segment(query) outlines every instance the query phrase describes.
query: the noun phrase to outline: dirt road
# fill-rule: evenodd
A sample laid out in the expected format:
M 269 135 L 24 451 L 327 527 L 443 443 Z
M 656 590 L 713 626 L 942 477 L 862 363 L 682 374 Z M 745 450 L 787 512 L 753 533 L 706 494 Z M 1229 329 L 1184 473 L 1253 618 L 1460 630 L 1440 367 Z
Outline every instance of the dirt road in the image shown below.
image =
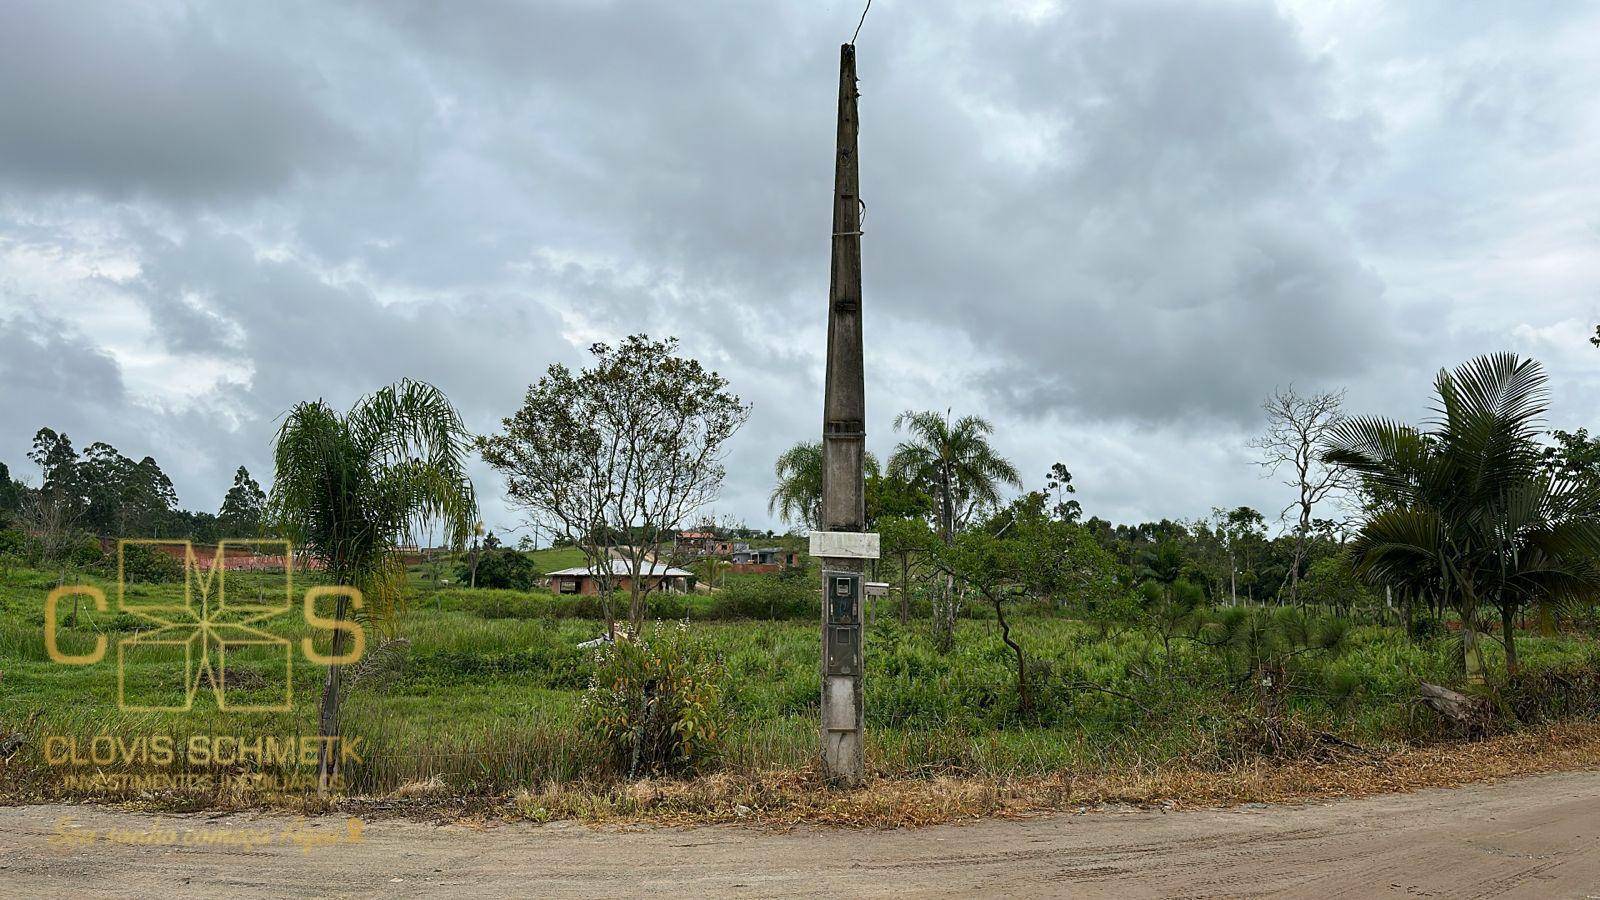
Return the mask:
M 342 817 L 301 821 L 275 816 L 167 816 L 120 813 L 91 807 L 45 806 L 0 809 L 0 895 L 17 897 L 150 896 L 172 897 L 473 895 L 478 896 L 585 896 L 672 893 L 688 896 L 1009 895 L 1013 896 L 1600 897 L 1600 772 L 1540 776 L 1475 787 L 1305 806 L 1181 812 L 1121 811 L 897 831 L 804 830 L 781 834 L 734 828 L 598 830 L 572 825 L 511 825 L 482 830 L 394 821 L 369 822 L 356 833 Z

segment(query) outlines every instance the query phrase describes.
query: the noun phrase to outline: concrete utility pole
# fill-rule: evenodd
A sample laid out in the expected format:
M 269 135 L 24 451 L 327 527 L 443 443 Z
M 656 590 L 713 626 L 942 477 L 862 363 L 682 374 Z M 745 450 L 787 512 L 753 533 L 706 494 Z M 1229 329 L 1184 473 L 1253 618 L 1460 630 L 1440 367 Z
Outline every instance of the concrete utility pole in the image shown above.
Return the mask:
M 811 554 L 821 558 L 823 569 L 821 723 L 822 758 L 826 772 L 837 781 L 854 784 L 863 777 L 862 604 L 866 560 L 877 558 L 877 534 L 866 534 L 864 477 L 865 415 L 861 288 L 859 169 L 857 155 L 857 96 L 854 45 L 844 44 L 841 55 L 823 436 L 822 527 L 811 535 Z

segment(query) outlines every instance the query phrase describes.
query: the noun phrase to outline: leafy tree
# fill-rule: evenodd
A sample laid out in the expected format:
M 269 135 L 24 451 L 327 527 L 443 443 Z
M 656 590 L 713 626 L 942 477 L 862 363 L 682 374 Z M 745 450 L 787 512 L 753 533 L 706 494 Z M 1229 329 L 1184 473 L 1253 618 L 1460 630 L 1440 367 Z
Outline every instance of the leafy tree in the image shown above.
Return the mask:
M 82 484 L 78 455 L 69 438 L 48 428 L 41 428 L 36 434 L 28 458 L 41 468 L 41 488 L 29 493 L 22 511 L 23 527 L 33 536 L 42 560 L 58 565 L 57 584 L 64 584 L 75 563 L 71 551 L 80 544 L 82 521 L 88 505 Z M 76 604 L 72 621 L 76 622 Z
M 938 549 L 939 541 L 928 525 L 925 519 L 920 517 L 882 517 L 874 524 L 880 536 L 880 553 L 884 558 L 897 560 L 899 564 L 900 578 L 899 592 L 900 596 L 899 617 L 902 624 L 908 623 L 910 615 L 909 607 L 913 566 L 916 561 L 929 555 Z
M 87 509 L 84 524 L 98 534 L 149 537 L 149 533 L 133 534 L 129 532 L 134 520 L 139 518 L 138 498 L 135 486 L 134 462 L 105 442 L 95 442 L 85 447 L 79 467 L 79 480 L 87 497 Z
M 484 459 L 507 478 L 508 494 L 538 525 L 562 534 L 580 546 L 608 595 L 614 539 L 629 541 L 616 549 L 627 562 L 627 571 L 636 576 L 653 566 L 656 548 L 670 544 L 679 529 L 719 494 L 727 442 L 747 420 L 751 408 L 728 389 L 728 381 L 691 358 L 676 356 L 677 340 L 654 341 L 643 334 L 630 336 L 617 346 L 592 345 L 593 366 L 576 373 L 556 364 L 528 390 L 522 408 L 503 422 L 503 432 L 477 442 Z M 629 615 L 636 635 L 644 623 L 646 597 L 655 580 L 631 577 Z M 614 635 L 614 620 L 608 599 L 603 599 L 609 629 Z
M 1462 622 L 1463 652 L 1469 676 L 1481 679 L 1483 666 L 1477 631 L 1480 609 L 1499 608 L 1508 672 L 1518 671 L 1514 623 L 1518 611 L 1528 604 L 1558 604 L 1600 592 L 1600 487 L 1594 480 L 1551 473 L 1536 439 L 1547 404 L 1546 377 L 1538 362 L 1503 352 L 1474 359 L 1436 377 L 1434 416 L 1423 429 L 1379 417 L 1361 417 L 1341 423 L 1327 445 L 1326 458 L 1359 474 L 1373 506 L 1350 547 L 1358 571 L 1375 582 L 1414 595 L 1432 595 L 1458 611 Z
M 196 543 L 207 545 L 216 543 L 224 536 L 219 528 L 217 516 L 213 513 L 179 509 L 169 516 L 170 525 L 166 532 L 172 536 L 188 538 Z
M 1231 600 L 1236 605 L 1239 586 L 1244 586 L 1247 600 L 1255 601 L 1253 589 L 1258 580 L 1257 564 L 1267 548 L 1265 517 L 1251 507 L 1241 506 L 1229 511 L 1214 511 L 1219 529 L 1226 543 L 1229 557 Z
M 232 485 L 226 494 L 216 518 L 218 529 L 232 536 L 250 536 L 260 533 L 264 523 L 267 500 L 266 494 L 244 466 L 240 466 L 236 471 Z
M 1058 607 L 1076 606 L 1088 618 L 1099 618 L 1122 592 L 1114 559 L 1100 547 L 1087 530 L 1073 521 L 1039 517 L 1020 520 L 1004 537 L 1015 545 L 1014 558 L 1020 568 L 1017 574 L 1026 593 L 1031 596 L 1049 600 Z
M 127 514 L 130 525 L 158 536 L 171 535 L 172 516 L 178 510 L 178 499 L 172 480 L 161 470 L 154 457 L 146 456 L 134 466 L 128 487 Z
M 537 584 L 541 574 L 537 565 L 522 551 L 497 546 L 492 548 L 485 545 L 478 558 L 475 572 L 470 572 L 467 565 L 459 564 L 455 573 L 459 582 L 474 578 L 477 587 L 527 591 L 532 590 Z
M 101 535 L 148 537 L 164 537 L 171 534 L 177 509 L 177 496 L 172 483 L 153 458 L 147 456 L 136 463 L 105 442 L 96 442 L 86 447 L 81 459 L 76 458 L 65 435 L 58 435 L 52 442 L 50 429 L 42 429 L 40 434 L 49 446 L 42 454 L 46 482 L 54 493 L 57 485 L 71 485 L 60 489 L 62 495 L 71 494 L 70 502 L 82 504 L 81 526 Z
M 1049 496 L 1042 491 L 1031 491 L 1013 500 L 1004 510 L 973 528 L 995 535 L 1014 545 L 1014 557 L 1020 567 L 1016 575 L 1027 594 L 1063 607 L 1078 603 L 1086 615 L 1097 616 L 1110 597 L 1118 592 L 1117 563 L 1099 543 L 1090 529 L 1063 515 L 1066 511 L 1059 499 L 1051 506 Z
M 28 458 L 40 468 L 42 478 L 40 492 L 52 503 L 60 505 L 74 513 L 80 513 L 89 501 L 81 481 L 80 459 L 68 436 L 46 427 L 36 433 Z
M 23 489 L 22 485 L 12 479 L 9 469 L 4 462 L 0 462 L 0 524 L 4 524 L 22 510 Z
M 867 525 L 873 529 L 880 520 L 892 518 L 914 518 L 926 520 L 934 516 L 935 504 L 933 498 L 919 486 L 904 479 L 879 471 L 876 459 L 868 452 L 865 480 L 865 498 Z
M 403 380 L 363 398 L 343 414 L 322 401 L 302 402 L 290 410 L 276 438 L 274 482 L 269 513 L 280 529 L 326 566 L 326 574 L 334 584 L 358 588 L 365 595 L 368 614 L 381 616 L 393 610 L 404 572 L 398 572 L 393 550 L 427 520 L 440 520 L 458 542 L 476 519 L 476 499 L 464 467 L 472 441 L 458 413 L 441 391 L 427 383 Z M 328 666 L 319 716 L 319 733 L 326 738 L 339 735 L 340 665 Z M 324 741 L 318 775 L 324 790 L 337 769 L 336 742 Z M 346 630 L 334 630 L 332 657 L 345 654 Z M 350 615 L 348 595 L 339 595 L 333 619 L 344 620 Z
M 1304 592 L 1302 598 L 1306 603 L 1330 607 L 1339 610 L 1341 614 L 1348 616 L 1359 607 L 1373 604 L 1376 599 L 1368 587 L 1358 576 L 1348 553 L 1339 553 L 1320 558 L 1310 564 L 1303 584 Z
M 1002 540 L 982 529 L 961 533 L 953 541 L 937 545 L 936 565 L 949 576 L 961 584 L 974 590 L 990 604 L 1001 627 L 1002 641 L 1014 653 L 1019 707 L 1024 716 L 1032 713 L 1032 699 L 1029 687 L 1025 650 L 1013 637 L 1010 623 L 1005 614 L 1005 602 L 1023 597 L 1028 564 L 1019 552 L 1022 542 Z
M 1076 499 L 1067 499 L 1069 495 L 1075 494 L 1077 489 L 1072 483 L 1073 476 L 1064 463 L 1056 462 L 1051 467 L 1047 476 L 1046 490 L 1054 493 L 1056 501 L 1052 511 L 1056 518 L 1068 522 L 1078 522 L 1082 513 L 1081 505 Z

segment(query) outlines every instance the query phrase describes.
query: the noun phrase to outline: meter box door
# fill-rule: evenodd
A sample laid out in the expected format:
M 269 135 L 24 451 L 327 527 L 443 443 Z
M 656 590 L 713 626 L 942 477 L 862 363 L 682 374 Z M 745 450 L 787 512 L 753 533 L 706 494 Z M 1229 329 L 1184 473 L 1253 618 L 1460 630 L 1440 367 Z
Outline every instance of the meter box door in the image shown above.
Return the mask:
M 860 674 L 860 615 L 863 581 L 861 574 L 852 572 L 826 571 L 824 575 L 826 623 L 825 632 L 825 674 L 830 675 L 851 676 Z
M 827 620 L 831 625 L 860 625 L 860 609 L 863 585 L 862 577 L 859 573 L 849 572 L 830 571 L 825 573 Z
M 832 676 L 850 676 L 860 674 L 857 652 L 859 645 L 859 634 L 860 626 L 829 624 L 826 629 L 825 666 L 825 674 Z

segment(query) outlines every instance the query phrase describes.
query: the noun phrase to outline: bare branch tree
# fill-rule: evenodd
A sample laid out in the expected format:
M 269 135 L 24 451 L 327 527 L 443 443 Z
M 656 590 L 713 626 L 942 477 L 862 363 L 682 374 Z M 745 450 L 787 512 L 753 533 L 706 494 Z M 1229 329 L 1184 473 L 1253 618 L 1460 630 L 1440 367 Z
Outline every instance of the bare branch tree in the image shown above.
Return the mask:
M 1298 587 L 1312 525 L 1314 508 L 1325 501 L 1336 500 L 1355 485 L 1355 481 L 1345 469 L 1324 463 L 1319 449 L 1324 439 L 1345 416 L 1342 411 L 1345 391 L 1301 395 L 1291 386 L 1273 392 L 1262 405 L 1267 417 L 1267 429 L 1263 435 L 1250 441 L 1248 446 L 1261 452 L 1260 465 L 1271 475 L 1287 469 L 1290 477 L 1282 483 L 1296 490 L 1296 498 L 1280 512 L 1280 519 L 1288 519 L 1291 513 L 1295 513 L 1293 561 L 1286 579 L 1291 602 L 1298 603 Z

